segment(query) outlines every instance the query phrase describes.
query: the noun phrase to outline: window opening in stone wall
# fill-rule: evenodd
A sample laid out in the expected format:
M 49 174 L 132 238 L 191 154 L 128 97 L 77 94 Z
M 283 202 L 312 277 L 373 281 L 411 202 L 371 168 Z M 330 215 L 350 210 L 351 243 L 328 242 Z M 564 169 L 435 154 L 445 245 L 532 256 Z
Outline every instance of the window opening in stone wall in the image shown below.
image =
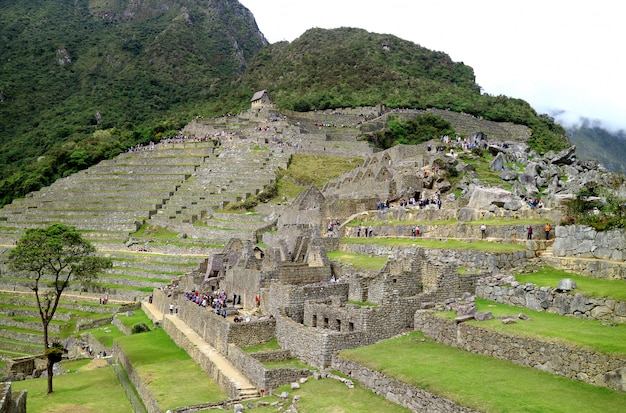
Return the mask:
M 350 332 L 354 331 L 354 324 L 353 322 L 349 322 L 349 330 Z
M 312 327 L 317 327 L 317 315 L 313 315 L 312 318 Z
M 329 323 L 329 319 L 326 317 L 324 317 L 324 323 L 323 328 L 328 328 Z
M 398 280 L 394 278 L 392 281 L 394 283 L 398 282 L 396 281 Z
M 339 319 L 335 320 L 337 321 L 337 330 L 340 331 L 341 331 L 341 320 Z

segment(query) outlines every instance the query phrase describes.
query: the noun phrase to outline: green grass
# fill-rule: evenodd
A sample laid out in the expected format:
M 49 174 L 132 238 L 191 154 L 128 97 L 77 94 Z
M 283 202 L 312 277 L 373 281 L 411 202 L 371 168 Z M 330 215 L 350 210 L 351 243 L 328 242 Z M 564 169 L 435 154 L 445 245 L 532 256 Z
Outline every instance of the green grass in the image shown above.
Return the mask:
M 107 325 L 81 331 L 81 334 L 91 333 L 93 337 L 101 343 L 106 347 L 111 348 L 115 339 L 125 336 L 115 325 L 109 324 Z
M 302 362 L 296 358 L 289 358 L 291 359 L 276 361 L 265 361 L 261 363 L 267 368 L 272 369 L 291 368 L 296 369 L 309 369 L 314 370 L 312 367 Z
M 342 263 L 350 263 L 355 269 L 368 270 L 380 270 L 386 262 L 388 258 L 372 257 L 366 255 L 341 251 L 331 251 L 327 253 L 328 258 L 333 261 L 338 261 Z
M 598 320 L 584 319 L 563 316 L 542 311 L 536 311 L 523 307 L 515 307 L 477 298 L 476 302 L 479 311 L 490 311 L 495 317 L 515 315 L 522 313 L 530 317 L 530 321 L 518 321 L 517 323 L 505 325 L 499 320 L 494 319 L 481 322 L 469 321 L 468 323 L 498 331 L 503 333 L 549 341 L 553 341 L 609 354 L 626 355 L 626 324 L 620 324 L 608 326 Z M 453 312 L 440 313 L 449 319 L 456 316 Z
M 450 239 L 446 240 L 441 240 L 417 238 L 388 238 L 372 237 L 370 238 L 342 238 L 340 242 L 343 244 L 365 244 L 389 246 L 406 247 L 413 246 L 434 249 L 442 249 L 465 250 L 479 251 L 495 253 L 513 253 L 511 252 L 526 250 L 525 244 L 510 244 L 496 243 L 484 241 L 463 241 Z
M 138 309 L 139 310 L 133 310 L 131 316 L 126 316 L 126 313 L 121 313 L 117 315 L 117 319 L 126 327 L 131 328 L 136 325 L 142 323 L 146 325 L 151 328 L 154 328 L 154 323 L 142 310 Z
M 383 341 L 373 345 L 340 352 L 343 357 L 356 361 L 374 370 L 380 371 L 391 377 L 438 395 L 445 397 L 457 403 L 485 413 L 518 413 L 539 412 L 543 413 L 586 412 L 618 413 L 623 411 L 626 401 L 626 394 L 568 379 L 533 368 L 519 366 L 509 362 L 467 352 L 440 344 L 424 337 L 421 332 L 414 332 L 401 337 Z
M 299 396 L 301 400 L 297 401 L 297 411 L 301 413 L 369 413 L 373 412 L 396 413 L 409 413 L 409 410 L 389 401 L 365 388 L 355 381 L 355 387 L 350 389 L 338 380 L 328 379 L 316 380 L 310 379 L 305 383 L 301 384 L 299 389 L 292 390 L 289 385 L 275 389 L 274 394 L 279 394 L 284 391 L 288 392 L 291 396 Z M 260 413 L 277 413 L 277 406 L 269 406 L 256 407 L 249 412 Z M 269 396 L 260 400 L 271 403 L 279 399 L 274 396 Z
M 282 350 L 276 338 L 274 338 L 258 345 L 243 347 L 242 346 L 241 350 L 247 353 L 254 353 L 266 351 L 277 350 Z
M 130 359 L 135 369 L 163 411 L 177 407 L 225 400 L 227 396 L 214 381 L 210 379 L 195 361 L 181 348 L 174 343 L 163 329 L 156 329 L 149 332 L 122 337 L 117 340 L 119 344 Z M 171 390 L 176 386 L 176 391 Z
M 102 412 L 113 413 L 125 413 L 132 412 L 132 408 L 111 366 L 107 366 L 89 370 L 84 366 L 77 364 L 66 366 L 70 370 L 77 370 L 79 371 L 53 377 L 53 391 L 52 395 L 46 395 L 48 379 L 44 378 L 13 382 L 12 387 L 13 391 L 28 390 L 27 405 L 29 413 L 60 413 L 67 412 L 98 413 Z
M 557 287 L 560 280 L 565 278 L 569 278 L 576 282 L 577 288 L 570 293 L 573 294 L 578 293 L 588 297 L 597 298 L 607 298 L 619 301 L 626 301 L 626 280 L 621 280 L 607 279 L 588 277 L 556 269 L 552 267 L 546 266 L 533 273 L 527 274 L 516 274 L 515 277 L 517 281 L 524 284 L 531 283 L 540 286 L 548 286 L 553 288 Z
M 272 199 L 271 202 L 282 202 L 282 198 L 293 199 L 302 191 L 312 185 L 320 188 L 327 182 L 340 176 L 362 162 L 362 159 L 348 159 L 337 156 L 313 154 L 294 154 L 286 170 L 279 171 L 278 176 L 278 195 Z

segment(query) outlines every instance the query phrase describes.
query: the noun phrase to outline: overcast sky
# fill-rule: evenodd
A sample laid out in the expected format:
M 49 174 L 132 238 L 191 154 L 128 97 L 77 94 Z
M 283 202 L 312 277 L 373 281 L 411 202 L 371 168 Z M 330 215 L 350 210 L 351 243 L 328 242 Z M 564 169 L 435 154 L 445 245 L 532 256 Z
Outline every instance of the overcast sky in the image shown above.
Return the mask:
M 554 110 L 565 110 L 568 116 L 559 118 L 562 122 L 577 120 L 579 116 L 602 120 L 606 127 L 626 129 L 626 54 L 622 48 L 626 38 L 626 15 L 623 11 L 623 3 L 617 0 L 421 0 L 318 0 L 312 1 L 280 0 L 238 0 L 254 14 L 258 26 L 269 42 L 292 41 L 311 28 L 357 27 L 376 33 L 391 34 L 433 50 L 445 52 L 455 61 L 464 63 L 474 69 L 476 80 L 486 94 L 505 95 L 526 100 L 540 113 L 554 114 Z

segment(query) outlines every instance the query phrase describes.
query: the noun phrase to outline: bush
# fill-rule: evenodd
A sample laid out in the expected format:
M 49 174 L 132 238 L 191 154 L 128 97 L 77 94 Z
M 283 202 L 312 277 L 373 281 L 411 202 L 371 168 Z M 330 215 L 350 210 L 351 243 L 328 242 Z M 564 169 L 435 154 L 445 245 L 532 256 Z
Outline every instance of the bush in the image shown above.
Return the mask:
M 144 323 L 140 323 L 133 326 L 131 332 L 132 334 L 136 334 L 150 331 L 150 328 Z

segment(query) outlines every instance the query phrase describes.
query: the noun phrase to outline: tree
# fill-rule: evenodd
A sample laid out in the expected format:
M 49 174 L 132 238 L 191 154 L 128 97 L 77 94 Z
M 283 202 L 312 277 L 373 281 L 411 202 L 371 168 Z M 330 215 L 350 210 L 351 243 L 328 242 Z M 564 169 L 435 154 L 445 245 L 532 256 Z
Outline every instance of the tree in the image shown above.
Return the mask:
M 54 224 L 46 228 L 35 228 L 27 229 L 24 235 L 18 242 L 16 246 L 9 254 L 9 265 L 11 269 L 24 273 L 32 280 L 30 287 L 34 291 L 43 329 L 43 335 L 44 353 L 47 357 L 48 388 L 47 393 L 52 394 L 53 364 L 61 360 L 62 348 L 58 343 L 50 343 L 48 328 L 56 312 L 61 296 L 66 288 L 74 281 L 84 284 L 94 279 L 100 271 L 111 267 L 113 263 L 109 259 L 97 256 L 95 247 L 82 238 L 81 234 L 74 227 L 70 227 L 63 224 Z

